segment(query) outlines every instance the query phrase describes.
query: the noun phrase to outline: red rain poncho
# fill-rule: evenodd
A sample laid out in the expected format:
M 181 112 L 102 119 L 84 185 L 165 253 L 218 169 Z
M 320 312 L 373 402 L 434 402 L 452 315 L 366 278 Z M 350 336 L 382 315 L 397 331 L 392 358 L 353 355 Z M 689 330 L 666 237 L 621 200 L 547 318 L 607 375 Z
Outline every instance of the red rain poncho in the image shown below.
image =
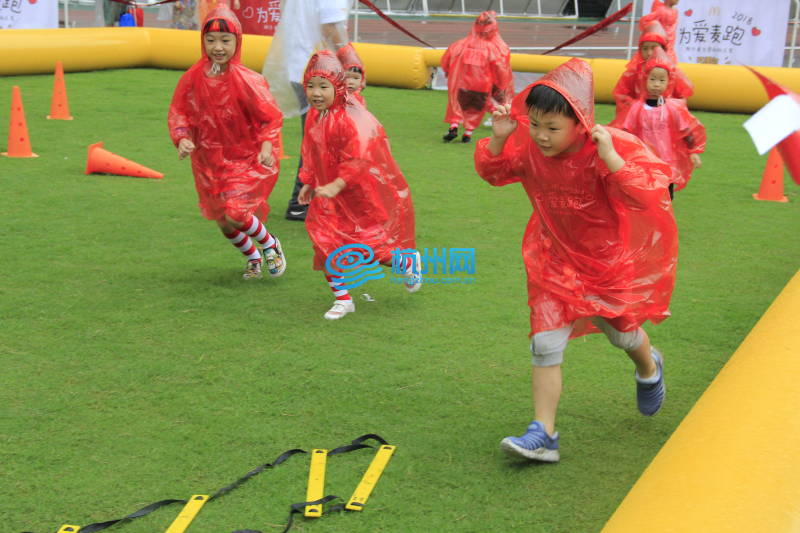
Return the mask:
M 448 103 L 445 119 L 446 124 L 464 123 L 465 130 L 474 130 L 479 124 L 485 112 L 492 109 L 493 99 L 500 104 L 510 102 L 513 96 L 513 75 L 510 65 L 510 50 L 499 34 L 495 11 L 487 11 L 480 14 L 474 22 L 470 35 L 451 44 L 442 57 L 440 64 L 447 76 L 448 84 Z
M 528 299 L 531 312 L 531 334 L 560 328 L 575 322 L 573 337 L 596 331 L 586 318 L 597 316 L 615 319 L 610 321 L 619 331 L 631 331 L 648 319 L 656 324 L 669 316 L 668 306 L 674 284 L 677 259 L 677 231 L 667 189 L 671 179 L 671 170 L 631 134 L 608 127 L 615 149 L 626 162 L 622 169 L 612 174 L 598 155 L 596 147 L 589 137 L 577 152 L 550 157 L 543 156 L 530 135 L 525 99 L 533 86 L 543 84 L 557 91 L 568 100 L 583 126 L 589 131 L 594 125 L 592 72 L 587 63 L 573 58 L 534 83 L 513 100 L 512 114 L 518 125 L 499 156 L 492 156 L 487 147 L 489 139 L 483 139 L 476 145 L 475 166 L 480 176 L 495 187 L 521 181 L 534 208 L 523 238 L 522 252 L 528 278 Z
M 353 92 L 348 91 L 349 95 L 366 107 L 366 103 L 361 92 L 366 86 L 366 75 L 363 63 L 351 43 L 337 50 L 337 56 L 345 72 L 346 72 L 355 67 L 360 69 L 362 77 L 360 87 Z
M 338 247 L 348 244 L 364 244 L 371 247 L 377 260 L 384 264 L 391 264 L 393 249 L 415 249 L 414 211 L 410 191 L 405 179 L 392 156 L 388 140 L 382 126 L 372 114 L 346 94 L 343 71 L 340 63 L 330 51 L 320 51 L 311 58 L 305 71 L 304 84 L 316 76 L 328 79 L 335 87 L 336 94 L 332 106 L 321 113 L 312 107 L 308 112 L 302 146 L 303 165 L 299 176 L 301 181 L 313 188 L 328 184 L 340 177 L 347 185 L 335 198 L 313 197 L 306 218 L 306 226 L 314 251 L 314 270 L 324 270 L 326 257 Z
M 701 153 L 705 150 L 706 134 L 704 126 L 688 110 L 683 100 L 672 98 L 665 98 L 663 105 L 651 109 L 645 102 L 647 95 L 647 75 L 653 69 L 659 67 L 668 71 L 669 81 L 666 93 L 670 92 L 671 86 L 674 82 L 674 66 L 662 50 L 657 50 L 644 65 L 641 91 L 642 97 L 632 104 L 623 123 L 619 127 L 637 136 L 650 146 L 658 157 L 671 166 L 673 173 L 673 180 L 676 190 L 682 189 L 689 181 L 693 168 L 690 158 L 691 153 Z
M 664 29 L 667 40 L 667 49 L 673 51 L 675 46 L 677 25 L 679 13 L 677 9 L 669 7 L 663 2 L 659 0 L 654 0 L 652 3 L 650 13 L 643 16 L 640 20 L 640 29 L 644 31 L 648 24 L 654 20 L 658 21 Z
M 212 10 L 204 23 L 216 18 L 226 22 L 229 30 L 236 35 L 236 49 L 224 72 L 215 76 L 208 76 L 213 62 L 206 56 L 203 45 L 204 33 L 201 33 L 201 59 L 182 76 L 174 93 L 168 116 L 169 133 L 176 146 L 182 138 L 189 138 L 197 147 L 191 155 L 193 172 L 201 211 L 204 217 L 211 220 L 219 220 L 226 214 L 235 220 L 244 222 L 254 213 L 264 221 L 269 211 L 266 201 L 276 182 L 279 172 L 278 138 L 282 122 L 282 115 L 271 95 L 267 84 L 262 76 L 241 64 L 241 25 L 233 13 L 225 6 Z M 258 157 L 264 140 L 272 143 L 273 166 L 267 169 L 259 163 Z
M 643 74 L 644 59 L 641 54 L 641 45 L 645 42 L 656 42 L 662 45 L 672 61 L 676 63 L 674 52 L 670 56 L 670 51 L 667 47 L 667 37 L 661 24 L 657 21 L 651 21 L 642 32 L 639 41 L 639 48 L 626 66 L 625 70 L 619 79 L 612 93 L 616 103 L 616 116 L 610 125 L 619 127 L 624 119 L 625 114 L 632 103 L 640 97 L 641 81 Z M 676 66 L 674 75 L 675 81 L 669 94 L 664 94 L 664 98 L 674 98 L 687 99 L 693 95 L 693 86 L 686 76 Z

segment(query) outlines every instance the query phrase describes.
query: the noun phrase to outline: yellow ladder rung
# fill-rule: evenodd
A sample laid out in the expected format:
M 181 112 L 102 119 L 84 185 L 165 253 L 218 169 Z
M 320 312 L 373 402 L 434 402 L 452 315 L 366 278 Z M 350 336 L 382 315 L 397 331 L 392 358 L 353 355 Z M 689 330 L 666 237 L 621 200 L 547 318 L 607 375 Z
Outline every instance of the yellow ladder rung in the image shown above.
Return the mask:
M 58 533 L 76 533 L 80 531 L 81 527 L 82 526 L 64 524 L 61 527 L 57 532 Z
M 379 479 L 384 469 L 395 450 L 397 446 L 389 445 L 382 445 L 378 450 L 359 484 L 347 504 L 345 509 L 356 511 L 361 511 L 366 502 Z
M 179 514 L 168 528 L 165 533 L 184 533 L 193 520 L 208 500 L 210 496 L 206 495 L 193 495 L 188 501 Z
M 326 463 L 328 450 L 324 449 L 312 449 L 311 454 L 306 501 L 315 501 L 321 499 L 324 494 L 324 487 Z M 323 513 L 323 504 L 307 505 L 304 511 L 304 516 L 309 517 L 320 517 Z

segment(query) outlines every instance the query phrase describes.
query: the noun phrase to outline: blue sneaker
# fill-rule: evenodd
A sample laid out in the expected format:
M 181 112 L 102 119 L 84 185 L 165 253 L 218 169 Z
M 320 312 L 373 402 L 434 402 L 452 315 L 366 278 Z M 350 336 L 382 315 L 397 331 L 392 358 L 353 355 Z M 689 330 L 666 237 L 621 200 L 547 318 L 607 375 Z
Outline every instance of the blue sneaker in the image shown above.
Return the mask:
M 523 457 L 528 459 L 546 462 L 558 462 L 560 458 L 558 440 L 559 437 L 557 432 L 552 436 L 548 435 L 542 423 L 538 421 L 533 421 L 528 427 L 526 432 L 523 436 L 519 437 L 510 436 L 503 439 L 500 444 L 500 448 L 509 455 Z
M 646 416 L 651 416 L 656 414 L 661 408 L 665 397 L 666 389 L 664 381 L 663 368 L 663 360 L 661 354 L 654 348 L 652 348 L 652 357 L 657 366 L 658 380 L 653 383 L 645 383 L 641 382 L 638 374 L 635 373 L 637 389 L 637 405 L 640 412 Z

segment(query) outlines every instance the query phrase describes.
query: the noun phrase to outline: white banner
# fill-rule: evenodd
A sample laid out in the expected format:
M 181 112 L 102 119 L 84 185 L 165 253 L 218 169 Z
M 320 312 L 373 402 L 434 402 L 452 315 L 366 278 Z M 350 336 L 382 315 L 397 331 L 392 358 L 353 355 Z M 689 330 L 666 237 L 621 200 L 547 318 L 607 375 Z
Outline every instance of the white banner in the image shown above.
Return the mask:
M 678 6 L 679 16 L 675 47 L 679 61 L 693 63 L 732 64 L 770 66 L 782 66 L 788 26 L 790 0 L 771 0 L 764 2 L 749 0 L 682 0 Z
M 0 29 L 23 29 L 58 28 L 58 0 L 0 0 Z

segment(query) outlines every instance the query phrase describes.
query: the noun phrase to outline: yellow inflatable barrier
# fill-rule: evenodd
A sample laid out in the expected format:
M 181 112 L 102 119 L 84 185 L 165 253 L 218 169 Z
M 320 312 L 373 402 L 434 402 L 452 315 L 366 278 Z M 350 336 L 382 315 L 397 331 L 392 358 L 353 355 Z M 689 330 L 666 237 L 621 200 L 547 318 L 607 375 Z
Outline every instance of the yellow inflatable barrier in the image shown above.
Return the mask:
M 798 381 L 800 374 L 800 277 L 799 271 L 775 300 L 648 467 L 603 529 L 601 533 L 797 533 L 800 529 L 800 388 Z
M 63 61 L 65 72 L 113 68 L 151 67 L 173 69 L 185 69 L 195 62 L 201 51 L 197 32 L 154 28 L 81 28 L 49 30 L 4 30 L 0 32 L 0 47 L 4 52 L 4 59 L 0 64 L 0 75 L 51 73 L 57 60 Z M 766 94 L 757 79 L 742 66 L 680 64 L 681 68 L 695 85 L 695 94 L 689 101 L 691 108 L 718 111 L 752 113 L 767 102 Z M 432 67 L 438 66 L 444 51 L 406 46 L 356 43 L 355 47 L 364 61 L 369 84 L 414 89 L 423 88 L 428 84 Z M 625 60 L 603 59 L 587 59 L 594 70 L 597 102 L 613 103 L 611 92 L 626 64 Z M 523 72 L 547 72 L 570 58 L 562 56 L 512 54 L 512 69 Z M 270 37 L 245 35 L 242 62 L 252 69 L 260 72 L 271 41 Z M 759 71 L 781 84 L 800 93 L 800 69 L 759 67 Z

